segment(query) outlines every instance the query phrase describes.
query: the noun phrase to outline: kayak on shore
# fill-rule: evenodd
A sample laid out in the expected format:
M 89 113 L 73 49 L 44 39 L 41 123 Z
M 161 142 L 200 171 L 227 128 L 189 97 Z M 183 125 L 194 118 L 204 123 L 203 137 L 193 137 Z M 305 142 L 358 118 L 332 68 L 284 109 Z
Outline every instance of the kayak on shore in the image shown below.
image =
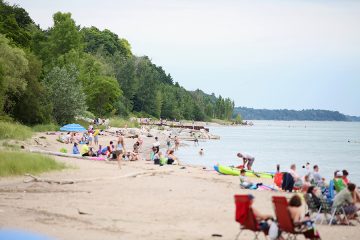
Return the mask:
M 240 174 L 241 169 L 233 167 L 221 165 L 215 165 L 214 168 L 216 171 L 222 174 L 227 175 L 239 176 Z M 249 170 L 244 170 L 246 171 L 245 176 L 250 177 L 269 178 L 271 179 L 274 178 L 274 174 L 266 172 L 256 172 Z

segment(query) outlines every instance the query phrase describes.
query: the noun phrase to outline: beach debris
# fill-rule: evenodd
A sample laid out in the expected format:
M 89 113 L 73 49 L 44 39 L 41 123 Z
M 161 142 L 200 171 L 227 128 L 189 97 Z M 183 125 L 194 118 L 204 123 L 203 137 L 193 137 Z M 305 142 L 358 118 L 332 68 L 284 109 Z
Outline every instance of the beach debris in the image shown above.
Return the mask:
M 24 175 L 29 178 L 27 178 L 23 180 L 24 183 L 37 182 L 45 182 L 51 184 L 61 184 L 59 185 L 68 184 L 72 184 L 84 182 L 88 182 L 104 180 L 113 180 L 125 178 L 133 178 L 141 176 L 154 176 L 158 174 L 169 174 L 175 171 L 171 170 L 164 170 L 162 171 L 148 171 L 138 172 L 120 176 L 111 177 L 107 177 L 91 178 L 87 179 L 67 180 L 60 180 L 44 179 L 27 173 L 27 174 Z
M 212 234 L 212 237 L 222 237 L 222 234 Z
M 34 176 L 30 174 L 25 174 L 25 176 L 29 177 L 28 179 L 24 179 L 24 183 L 35 182 L 46 182 L 50 184 L 56 183 L 57 184 L 63 185 L 64 184 L 73 184 L 76 182 L 72 180 L 62 180 L 64 181 L 57 180 L 43 179 L 39 177 Z
M 81 211 L 78 209 L 77 208 L 78 214 L 83 215 L 92 215 L 92 214 Z

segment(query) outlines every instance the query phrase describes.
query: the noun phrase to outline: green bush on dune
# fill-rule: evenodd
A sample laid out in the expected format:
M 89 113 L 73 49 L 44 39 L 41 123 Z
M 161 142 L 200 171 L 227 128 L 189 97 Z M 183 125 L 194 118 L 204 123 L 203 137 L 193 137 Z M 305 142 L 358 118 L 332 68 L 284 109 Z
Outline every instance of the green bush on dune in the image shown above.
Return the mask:
M 57 162 L 53 158 L 39 154 L 32 153 L 18 152 L 4 151 L 0 151 L 0 176 L 5 176 L 22 175 L 26 173 L 37 174 L 43 172 L 54 170 L 60 170 L 66 168 L 65 164 Z
M 32 126 L 32 130 L 36 132 L 41 132 L 54 131 L 58 131 L 60 127 L 56 124 L 51 123 L 49 124 L 40 124 Z
M 33 135 L 33 131 L 29 127 L 16 123 L 7 122 L 3 121 L 0 121 L 0 140 L 3 139 L 7 139 L 24 140 L 31 137 Z
M 131 121 L 127 119 L 121 118 L 111 118 L 110 121 L 109 125 L 112 127 L 115 127 L 122 128 L 126 126 L 129 128 L 138 128 L 140 126 L 138 122 L 136 121 Z

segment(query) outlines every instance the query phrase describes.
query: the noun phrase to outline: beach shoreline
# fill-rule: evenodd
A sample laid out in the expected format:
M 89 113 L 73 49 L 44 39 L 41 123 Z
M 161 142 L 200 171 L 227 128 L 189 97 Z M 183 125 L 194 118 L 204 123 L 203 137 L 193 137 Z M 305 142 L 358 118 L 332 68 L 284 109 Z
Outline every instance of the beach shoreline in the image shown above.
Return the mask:
M 39 233 L 58 239 L 133 239 L 145 238 L 150 239 L 211 239 L 213 234 L 220 234 L 223 239 L 233 239 L 239 230 L 239 226 L 234 219 L 235 211 L 234 194 L 253 194 L 255 198 L 254 206 L 261 212 L 274 215 L 271 199 L 272 195 L 292 196 L 288 193 L 248 190 L 240 189 L 238 177 L 221 175 L 211 169 L 187 164 L 181 165 L 158 166 L 143 160 L 134 162 L 124 161 L 120 170 L 115 162 L 96 161 L 59 157 L 55 157 L 56 160 L 68 164 L 72 168 L 61 171 L 44 173 L 39 176 L 44 179 L 57 180 L 74 180 L 74 184 L 51 184 L 44 182 L 24 182 L 25 176 L 0 178 L 0 224 L 1 228 L 21 229 Z M 354 239 L 360 232 L 359 227 L 317 225 L 323 239 Z M 70 149 L 73 145 L 56 142 L 56 135 L 48 135 L 41 133 L 34 137 L 40 140 L 40 145 L 29 139 L 27 147 L 34 145 L 39 148 L 56 151 L 62 148 Z M 153 142 L 153 137 L 145 137 L 142 150 L 145 157 Z M 127 150 L 131 148 L 136 139 L 126 138 L 125 142 Z M 245 231 L 239 239 L 248 239 L 253 237 L 253 232 Z M 100 143 L 106 143 L 115 138 L 114 136 L 100 137 Z M 255 182 L 271 183 L 270 179 L 250 178 Z

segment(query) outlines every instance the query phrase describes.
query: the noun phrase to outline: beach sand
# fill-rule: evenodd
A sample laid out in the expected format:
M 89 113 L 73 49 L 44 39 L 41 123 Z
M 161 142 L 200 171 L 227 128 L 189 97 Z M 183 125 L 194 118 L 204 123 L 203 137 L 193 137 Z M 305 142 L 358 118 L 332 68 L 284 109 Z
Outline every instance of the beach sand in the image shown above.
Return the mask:
M 72 184 L 50 184 L 43 182 L 36 182 L 24 183 L 25 176 L 5 178 L 0 178 L 0 227 L 26 230 L 43 234 L 56 239 L 215 239 L 234 239 L 239 229 L 239 224 L 234 221 L 235 212 L 234 195 L 252 193 L 255 197 L 254 207 L 263 213 L 274 214 L 271 199 L 272 195 L 283 195 L 290 197 L 288 193 L 248 190 L 240 190 L 238 177 L 219 175 L 215 171 L 197 166 L 160 166 L 154 165 L 147 161 L 124 162 L 120 170 L 115 162 L 96 161 L 59 157 L 55 159 L 67 164 L 72 167 L 63 171 L 40 174 L 42 178 L 57 180 L 72 180 L 79 181 Z M 323 239 L 357 239 L 360 232 L 359 226 L 328 226 L 317 224 L 318 228 Z M 46 137 L 46 147 L 36 146 L 40 149 L 56 151 L 63 147 L 71 150 L 72 145 L 56 142 L 56 136 L 40 134 Z M 154 138 L 144 138 L 143 152 L 150 148 Z M 239 239 L 253 239 L 253 233 L 249 231 L 244 231 Z M 100 138 L 100 143 L 106 143 L 115 137 L 108 136 Z M 133 139 L 126 139 L 127 150 L 132 149 Z M 252 180 L 266 182 L 266 180 L 252 178 Z M 213 234 L 219 234 L 223 237 L 212 237 Z M 140 175 L 133 177 L 134 173 Z M 264 239 L 263 235 L 259 238 Z

